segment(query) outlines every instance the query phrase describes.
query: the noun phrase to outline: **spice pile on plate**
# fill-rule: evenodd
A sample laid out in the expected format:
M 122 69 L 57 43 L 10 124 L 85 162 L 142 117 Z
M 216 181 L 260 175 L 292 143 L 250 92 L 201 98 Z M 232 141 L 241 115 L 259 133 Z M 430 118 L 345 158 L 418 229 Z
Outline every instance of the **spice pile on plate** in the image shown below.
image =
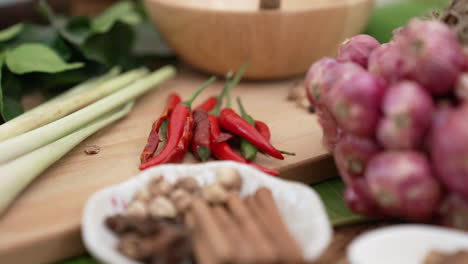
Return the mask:
M 290 155 L 295 154 L 276 149 L 270 142 L 271 135 L 269 127 L 265 123 L 253 119 L 246 111 L 240 99 L 236 98 L 240 111 L 240 115 L 234 111 L 231 105 L 230 90 L 238 84 L 248 64 L 244 64 L 234 77 L 229 73 L 222 94 L 218 97 L 210 97 L 198 107 L 191 109 L 191 105 L 195 98 L 207 87 L 217 79 L 213 76 L 197 90 L 189 100 L 184 101 L 175 93 L 169 95 L 167 105 L 160 118 L 154 122 L 145 147 L 140 157 L 141 162 L 140 169 L 144 170 L 150 167 L 166 163 L 176 163 L 182 161 L 189 148 L 197 159 L 205 161 L 212 157 L 221 160 L 230 160 L 250 165 L 268 174 L 276 176 L 280 175 L 278 171 L 265 167 L 253 162 L 259 151 L 272 157 L 283 160 L 283 154 Z M 240 154 L 233 149 L 229 143 L 233 139 L 240 139 Z M 160 152 L 156 154 L 159 145 L 162 141 L 166 143 Z M 228 98 L 225 108 L 221 109 L 224 97 Z
M 194 177 L 181 178 L 174 183 L 170 183 L 162 177 L 156 177 L 143 189 L 136 193 L 127 208 L 126 214 L 111 216 L 106 219 L 106 225 L 119 236 L 118 250 L 127 257 L 147 263 L 182 263 L 193 257 L 200 263 L 304 263 L 302 249 L 289 232 L 277 208 L 271 191 L 264 187 L 259 188 L 256 192 L 245 198 L 240 197 L 242 179 L 236 169 L 225 167 L 217 171 L 217 183 L 201 186 Z

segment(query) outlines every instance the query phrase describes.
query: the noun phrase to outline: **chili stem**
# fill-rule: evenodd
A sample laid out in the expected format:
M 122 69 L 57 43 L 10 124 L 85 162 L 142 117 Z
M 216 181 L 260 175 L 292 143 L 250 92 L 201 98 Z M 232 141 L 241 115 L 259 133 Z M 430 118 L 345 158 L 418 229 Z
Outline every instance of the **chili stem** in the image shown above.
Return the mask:
M 212 114 L 216 116 L 219 116 L 220 111 L 223 101 L 223 100 L 226 95 L 227 90 L 230 82 L 232 78 L 233 73 L 234 72 L 230 71 L 226 74 L 226 79 L 225 84 L 222 91 L 218 97 L 218 99 L 217 103 L 215 107 L 211 112 L 210 110 L 210 114 Z
M 257 155 L 258 151 L 258 149 L 251 143 L 245 139 L 241 137 L 241 153 L 243 157 L 250 161 L 255 159 Z M 241 112 L 241 117 L 252 125 L 256 124 L 255 123 L 254 119 L 249 115 L 247 113 L 241 101 L 240 97 L 236 97 L 239 108 Z
M 280 153 L 286 155 L 292 156 L 296 156 L 296 153 L 284 151 L 280 150 Z
M 238 97 L 236 98 L 240 111 L 242 116 L 243 116 L 245 120 L 245 117 L 244 116 L 248 115 L 247 114 L 245 109 L 241 101 L 240 97 Z
M 247 69 L 248 65 L 248 62 L 244 62 L 244 63 L 235 75 L 232 80 L 228 85 L 226 93 L 226 97 L 227 101 L 226 108 L 231 108 L 232 104 L 231 103 L 231 92 L 232 88 L 236 86 L 240 81 L 242 78 L 242 77 Z
M 165 141 L 167 138 L 167 134 L 169 119 L 167 119 L 162 122 L 164 123 L 162 123 L 160 128 L 162 141 Z
M 201 92 L 214 82 L 215 82 L 217 78 L 214 76 L 211 77 L 211 78 L 201 85 L 189 99 L 181 103 L 185 105 L 190 109 L 191 107 L 192 102 L 194 101 Z

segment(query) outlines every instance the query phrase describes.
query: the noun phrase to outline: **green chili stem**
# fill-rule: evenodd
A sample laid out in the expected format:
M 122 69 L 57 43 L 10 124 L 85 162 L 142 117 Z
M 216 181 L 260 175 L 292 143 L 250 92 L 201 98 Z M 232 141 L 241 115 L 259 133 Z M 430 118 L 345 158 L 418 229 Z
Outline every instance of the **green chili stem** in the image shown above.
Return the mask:
M 227 101 L 226 108 L 231 108 L 231 92 L 232 88 L 236 86 L 240 81 L 242 78 L 242 77 L 247 69 L 248 65 L 248 62 L 244 62 L 244 63 L 235 75 L 232 80 L 228 85 L 226 95 Z
M 201 85 L 191 97 L 187 100 L 181 103 L 187 106 L 189 108 L 191 108 L 191 105 L 192 103 L 197 97 L 201 92 L 214 82 L 215 82 L 217 78 L 214 76 L 211 77 L 211 78 Z
M 211 112 L 210 110 L 210 114 L 212 114 L 216 116 L 219 116 L 220 110 L 223 103 L 223 100 L 225 96 L 230 82 L 233 74 L 232 71 L 229 71 L 226 75 L 226 79 L 225 84 L 222 91 L 218 97 L 218 99 L 217 103 L 215 107 Z
M 282 154 L 292 156 L 296 156 L 296 153 L 284 151 L 280 150 L 279 152 Z
M 245 139 L 241 137 L 241 153 L 243 157 L 250 161 L 255 159 L 257 155 L 258 151 L 257 147 L 256 147 L 251 143 Z M 236 98 L 241 114 L 242 118 L 252 125 L 256 124 L 255 123 L 254 119 L 248 114 L 247 113 L 241 101 L 240 97 Z
M 247 113 L 241 101 L 240 97 L 238 97 L 236 98 L 241 114 L 244 119 L 245 119 L 248 114 Z
M 168 127 L 169 119 L 167 119 L 162 122 L 164 123 L 162 123 L 160 128 L 162 140 L 166 140 L 167 138 L 167 131 Z

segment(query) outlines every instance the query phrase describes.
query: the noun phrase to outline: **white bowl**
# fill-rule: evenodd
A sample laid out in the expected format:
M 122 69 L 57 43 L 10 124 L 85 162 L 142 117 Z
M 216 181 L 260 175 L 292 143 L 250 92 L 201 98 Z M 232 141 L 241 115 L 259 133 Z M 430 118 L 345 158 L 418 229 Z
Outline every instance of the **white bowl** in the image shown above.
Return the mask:
M 323 205 L 317 194 L 308 186 L 275 178 L 246 165 L 233 162 L 211 162 L 197 165 L 164 165 L 148 169 L 127 181 L 120 184 L 108 187 L 94 194 L 87 202 L 82 220 L 82 236 L 86 247 L 92 255 L 104 263 L 115 264 L 135 264 L 139 263 L 125 257 L 116 250 L 117 238 L 104 224 L 106 217 L 119 213 L 123 213 L 126 205 L 131 199 L 135 192 L 145 187 L 152 178 L 162 175 L 170 182 L 174 182 L 179 178 L 193 176 L 203 185 L 215 182 L 217 169 L 221 167 L 233 167 L 238 170 L 244 182 L 241 192 L 241 197 L 254 193 L 257 188 L 264 186 L 270 188 L 280 211 L 284 218 L 289 230 L 302 247 L 305 259 L 309 261 L 316 260 L 326 248 L 330 242 L 332 234 L 332 229 Z
M 400 225 L 393 227 L 389 227 L 366 233 L 360 236 L 352 242 L 348 249 L 348 257 L 351 264 L 422 264 L 430 251 L 435 250 L 447 253 L 453 253 L 458 250 L 463 249 L 468 250 L 468 234 L 462 231 L 439 227 L 424 225 Z

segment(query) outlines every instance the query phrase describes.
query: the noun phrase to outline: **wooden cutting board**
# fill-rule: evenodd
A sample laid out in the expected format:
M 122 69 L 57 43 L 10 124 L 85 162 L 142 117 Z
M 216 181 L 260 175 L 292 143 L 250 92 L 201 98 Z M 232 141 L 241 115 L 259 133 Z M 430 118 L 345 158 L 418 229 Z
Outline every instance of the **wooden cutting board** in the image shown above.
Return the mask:
M 208 77 L 184 68 L 178 74 L 176 78 L 161 85 L 159 90 L 154 90 L 138 100 L 132 112 L 123 119 L 109 126 L 86 140 L 49 169 L 27 188 L 21 196 L 0 219 L 0 263 L 13 263 L 17 264 L 30 263 L 48 263 L 84 252 L 80 237 L 80 221 L 82 210 L 89 196 L 101 188 L 124 181 L 138 173 L 139 156 L 153 121 L 162 112 L 168 93 L 178 91 L 185 99 Z M 280 170 L 283 178 L 311 183 L 336 175 L 333 164 L 321 142 L 322 135 L 315 116 L 287 99 L 289 91 L 293 85 L 302 85 L 300 78 L 291 80 L 274 82 L 243 82 L 233 92 L 233 96 L 241 96 L 248 112 L 255 118 L 264 121 L 271 127 L 273 144 L 281 149 L 295 152 L 297 156 L 285 158 L 284 162 L 260 155 L 257 161 L 261 164 Z M 194 105 L 209 95 L 217 95 L 222 88 L 221 81 L 209 88 Z M 91 145 L 100 146 L 101 150 L 98 155 L 85 155 L 84 150 Z M 191 155 L 187 155 L 186 162 L 195 162 Z

